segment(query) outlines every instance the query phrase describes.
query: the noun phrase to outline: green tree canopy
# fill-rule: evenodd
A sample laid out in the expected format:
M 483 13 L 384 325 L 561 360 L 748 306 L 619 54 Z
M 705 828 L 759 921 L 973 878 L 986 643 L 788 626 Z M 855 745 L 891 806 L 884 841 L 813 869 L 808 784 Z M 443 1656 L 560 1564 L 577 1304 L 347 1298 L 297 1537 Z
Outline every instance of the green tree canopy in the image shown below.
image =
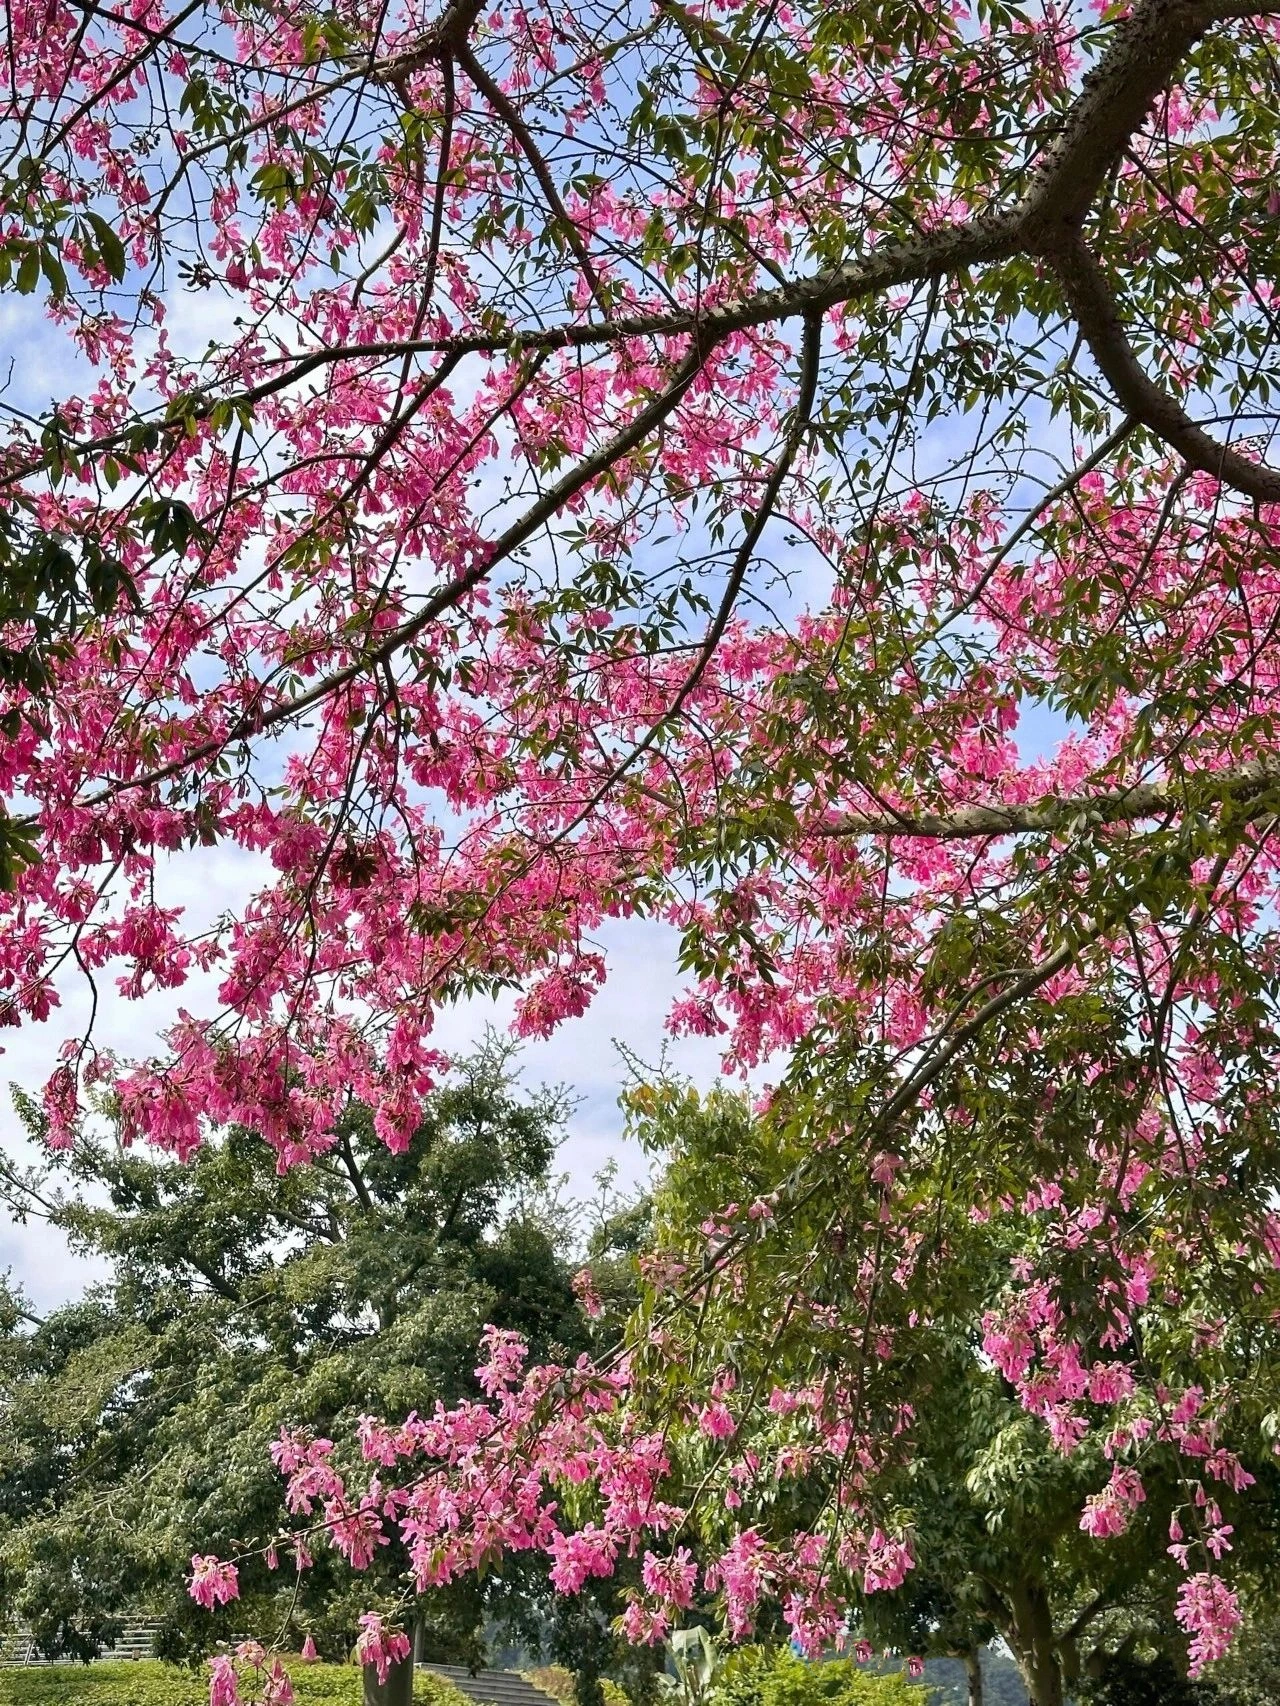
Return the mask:
M 118 1627 L 122 1610 L 144 1606 L 161 1616 L 171 1651 L 251 1625 L 289 1619 L 335 1650 L 351 1639 L 359 1584 L 323 1565 L 299 1578 L 283 1554 L 274 1571 L 260 1550 L 242 1578 L 251 1604 L 208 1624 L 183 1589 L 193 1553 L 269 1539 L 281 1522 L 281 1487 L 268 1453 L 281 1424 L 348 1433 L 365 1412 L 409 1413 L 474 1391 L 476 1344 L 486 1321 L 520 1331 L 542 1355 L 585 1349 L 588 1326 L 574 1298 L 562 1232 L 568 1218 L 548 1212 L 546 1189 L 567 1106 L 560 1092 L 517 1093 L 505 1049 L 487 1046 L 435 1094 L 406 1152 L 392 1155 L 375 1137 L 367 1109 L 352 1104 L 332 1150 L 314 1167 L 278 1174 L 273 1154 L 254 1133 L 231 1127 L 184 1166 L 121 1146 L 112 1138 L 84 1138 L 67 1160 L 27 1174 L 6 1163 L 3 1181 L 10 1208 L 58 1226 L 76 1250 L 107 1259 L 110 1276 L 81 1299 L 36 1322 L 10 1291 L 0 1301 L 0 1562 L 5 1610 L 29 1623 L 45 1652 L 86 1656 Z M 484 1617 L 521 1603 L 509 1571 L 506 1584 L 464 1584 L 420 1603 L 429 1641 L 446 1656 L 473 1654 Z M 387 1555 L 374 1568 L 394 1578 L 398 1560 Z M 19 1095 L 19 1110 L 38 1127 L 32 1105 Z
M 875 1470 L 877 1499 L 887 1528 L 910 1535 L 915 1564 L 899 1588 L 856 1595 L 854 1613 L 862 1633 L 905 1652 L 968 1656 L 997 1635 L 1010 1647 L 1033 1702 L 1052 1705 L 1138 1648 L 1186 1673 L 1186 1636 L 1178 1629 L 1167 1557 L 1171 1521 L 1197 1501 L 1199 1482 L 1137 1397 L 1122 1427 L 1091 1424 L 1086 1388 L 1079 1425 L 1064 1436 L 1056 1413 L 1033 1414 L 990 1350 L 990 1315 L 1037 1272 L 1046 1230 L 1035 1214 L 987 1219 L 955 1211 L 944 1178 L 917 1183 L 929 1215 L 918 1217 L 920 1243 L 946 1251 L 925 1286 L 888 1262 L 878 1273 L 867 1258 L 884 1183 L 848 1175 L 843 1184 L 815 1166 L 822 1188 L 758 1245 L 742 1241 L 725 1281 L 689 1286 L 683 1312 L 673 1304 L 668 1278 L 690 1262 L 727 1198 L 766 1206 L 784 1178 L 793 1180 L 802 1145 L 781 1104 L 759 1119 L 746 1098 L 720 1089 L 703 1098 L 680 1083 L 641 1086 L 629 1099 L 640 1136 L 671 1158 L 656 1204 L 651 1292 L 637 1325 L 641 1341 L 657 1314 L 679 1349 L 658 1368 L 678 1410 L 681 1374 L 694 1392 L 720 1380 L 738 1414 L 769 1411 L 770 1391 L 813 1393 L 813 1407 L 786 1405 L 751 1432 L 750 1449 L 793 1466 L 763 1503 L 766 1533 L 820 1526 L 844 1476 L 859 1474 L 853 1437 L 843 1463 L 813 1448 L 858 1381 L 863 1401 L 881 1406 L 884 1450 Z M 1280 1484 L 1273 1457 L 1259 1451 L 1246 1465 L 1254 1480 L 1243 1495 L 1209 1479 L 1208 1491 L 1224 1509 L 1237 1577 L 1263 1602 L 1273 1595 Z M 1265 1359 L 1243 1325 L 1201 1353 L 1255 1413 L 1274 1401 Z M 1113 1474 L 1133 1467 L 1141 1473 L 1141 1492 L 1113 1525 L 1086 1516 Z M 1158 1360 L 1165 1340 L 1189 1357 L 1179 1320 L 1181 1299 L 1171 1294 L 1165 1309 L 1150 1312 L 1150 1356 Z M 693 1431 L 687 1474 L 711 1473 L 723 1448 Z M 864 1372 L 868 1350 L 873 1363 L 891 1341 L 897 1352 L 882 1372 Z M 700 1517 L 708 1540 L 724 1516 L 709 1500 Z M 1083 1364 L 1106 1354 L 1104 1345 L 1080 1343 Z

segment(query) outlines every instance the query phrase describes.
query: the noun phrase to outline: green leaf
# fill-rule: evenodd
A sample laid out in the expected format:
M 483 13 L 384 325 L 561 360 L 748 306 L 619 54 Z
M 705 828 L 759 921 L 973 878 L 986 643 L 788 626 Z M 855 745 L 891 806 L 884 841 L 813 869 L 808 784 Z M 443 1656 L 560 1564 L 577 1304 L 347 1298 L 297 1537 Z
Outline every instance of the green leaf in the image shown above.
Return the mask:
M 93 231 L 97 249 L 103 263 L 114 280 L 118 282 L 124 278 L 127 263 L 124 245 L 110 224 L 96 212 L 88 210 L 85 217 Z

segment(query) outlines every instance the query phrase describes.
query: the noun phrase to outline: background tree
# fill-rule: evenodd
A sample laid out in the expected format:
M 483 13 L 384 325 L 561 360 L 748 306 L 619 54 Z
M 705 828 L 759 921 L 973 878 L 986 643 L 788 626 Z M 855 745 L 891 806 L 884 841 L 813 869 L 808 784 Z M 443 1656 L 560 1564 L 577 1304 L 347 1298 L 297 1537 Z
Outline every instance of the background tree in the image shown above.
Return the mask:
M 475 1341 L 485 1320 L 499 1320 L 557 1355 L 586 1347 L 589 1330 L 570 1289 L 571 1268 L 544 1199 L 566 1104 L 558 1092 L 518 1093 L 508 1073 L 509 1051 L 492 1046 L 466 1062 L 431 1100 L 408 1148 L 393 1155 L 373 1136 L 369 1111 L 352 1105 L 332 1153 L 312 1168 L 280 1175 L 260 1138 L 234 1126 L 183 1165 L 86 1137 L 60 1164 L 25 1176 L 6 1163 L 4 1186 L 11 1207 L 57 1226 L 78 1250 L 107 1259 L 110 1278 L 37 1323 L 5 1301 L 0 1541 L 6 1611 L 25 1620 L 46 1654 L 88 1655 L 119 1629 L 122 1614 L 142 1606 L 163 1619 L 162 1649 L 173 1654 L 259 1620 L 341 1657 L 351 1648 L 365 1585 L 323 1566 L 299 1576 L 283 1547 L 278 1562 L 263 1550 L 280 1528 L 279 1485 L 268 1450 L 284 1423 L 340 1436 L 371 1410 L 423 1411 L 474 1391 Z M 416 1600 L 419 1648 L 427 1657 L 481 1659 L 485 1621 L 501 1614 L 536 1639 L 546 1585 L 512 1567 L 500 1581 L 463 1583 Z M 212 1623 L 192 1606 L 185 1590 L 193 1553 L 248 1542 L 257 1548 L 242 1577 L 247 1604 Z M 398 1588 L 404 1561 L 385 1548 L 372 1576 Z
M 1280 1632 L 1274 1610 L 1264 1595 L 1260 1604 L 1255 1606 L 1233 1651 L 1214 1667 L 1209 1687 L 1216 1693 L 1217 1699 L 1211 1698 L 1211 1706 L 1262 1706 L 1275 1697 L 1280 1683 Z
M 628 1640 L 618 1626 L 629 1597 L 641 1586 L 639 1559 L 622 1560 L 609 1578 L 590 1580 L 576 1596 L 552 1595 L 547 1606 L 544 1642 L 550 1657 L 573 1675 L 576 1706 L 605 1706 L 604 1679 L 620 1684 L 633 1706 L 655 1706 L 667 1668 L 667 1654 L 661 1646 L 637 1645 Z M 577 1277 L 578 1290 L 588 1304 L 593 1350 L 608 1357 L 624 1343 L 628 1323 L 642 1296 L 640 1268 L 653 1237 L 653 1204 L 643 1192 L 630 1200 L 620 1198 L 615 1188 L 616 1170 L 608 1166 L 601 1176 L 584 1252 L 586 1264 Z

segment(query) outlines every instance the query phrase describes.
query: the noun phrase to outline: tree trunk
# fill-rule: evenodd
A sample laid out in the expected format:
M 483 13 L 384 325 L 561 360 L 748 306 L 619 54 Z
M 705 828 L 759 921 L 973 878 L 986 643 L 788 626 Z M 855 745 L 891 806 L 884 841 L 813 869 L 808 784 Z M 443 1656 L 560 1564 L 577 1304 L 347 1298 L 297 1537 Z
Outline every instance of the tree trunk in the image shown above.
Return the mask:
M 1031 1706 L 1064 1706 L 1065 1697 L 1062 1668 L 1047 1593 L 1041 1583 L 1030 1579 L 1007 1592 L 1014 1617 L 1006 1638 L 1012 1649 L 1030 1699 Z
M 376 1667 L 370 1665 L 363 1666 L 363 1706 L 412 1706 L 414 1669 L 412 1658 L 408 1658 L 389 1665 L 386 1683 L 378 1684 Z
M 1037 1662 L 1035 1658 L 1018 1655 L 1019 1669 L 1030 1700 L 1030 1706 L 1064 1706 L 1065 1699 L 1061 1674 L 1056 1663 L 1045 1664 Z
M 967 1706 L 984 1706 L 984 1692 L 980 1650 L 972 1647 L 962 1655 L 966 1671 L 967 1687 Z

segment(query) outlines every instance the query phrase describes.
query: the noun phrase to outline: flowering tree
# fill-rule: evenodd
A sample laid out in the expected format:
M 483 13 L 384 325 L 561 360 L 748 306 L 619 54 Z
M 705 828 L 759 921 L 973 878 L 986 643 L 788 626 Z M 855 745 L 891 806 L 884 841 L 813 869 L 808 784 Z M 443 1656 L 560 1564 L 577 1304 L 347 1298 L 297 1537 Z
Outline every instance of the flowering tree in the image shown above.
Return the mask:
M 1275 383 L 1276 9 L 1268 0 L 1143 0 L 1124 6 L 665 0 L 566 7 L 299 0 L 16 0 L 5 9 L 0 282 L 42 303 L 75 362 L 55 404 L 4 400 L 2 1019 L 48 1020 L 64 972 L 132 999 L 206 974 L 154 1060 L 115 1060 L 78 1034 L 43 1094 L 53 1142 L 69 1141 L 85 1080 L 110 1081 L 129 1129 L 183 1157 L 209 1117 L 259 1129 L 286 1167 L 324 1152 L 351 1091 L 392 1149 L 405 1145 L 438 1067 L 431 1018 L 442 999 L 514 986 L 521 1031 L 538 1035 L 584 1010 L 608 970 L 591 934 L 604 917 L 644 913 L 683 933 L 675 1028 L 717 1034 L 740 1067 L 791 1050 L 775 1111 L 786 1176 L 708 1220 L 702 1254 L 668 1275 L 670 1310 L 733 1278 L 738 1254 L 785 1220 L 860 1276 L 863 1320 L 814 1397 L 731 1385 L 731 1365 L 694 1399 L 645 1372 L 668 1344 L 661 1306 L 638 1358 L 593 1372 L 520 1375 L 516 1349 L 496 1340 L 486 1367 L 495 1405 L 366 1437 L 375 1462 L 435 1456 L 430 1494 L 371 1492 L 343 1542 L 358 1561 L 378 1520 L 411 1522 L 425 1580 L 526 1544 L 550 1547 L 567 1588 L 662 1532 L 632 1630 L 656 1632 L 694 1593 L 664 1409 L 682 1403 L 753 1487 L 789 1429 L 733 1458 L 747 1400 L 814 1427 L 848 1472 L 785 1556 L 765 1552 L 748 1510 L 708 1583 L 739 1628 L 767 1589 L 810 1642 L 839 1621 L 841 1571 L 869 1587 L 901 1581 L 912 1553 L 875 1504 L 884 1440 L 910 1437 L 887 1298 L 944 1272 L 954 1218 L 1035 1212 L 1045 1234 L 988 1329 L 988 1353 L 1065 1450 L 1100 1411 L 1212 1479 L 1240 1480 L 1235 1426 L 1275 1431 L 1272 1412 L 1243 1414 L 1229 1368 L 1268 1369 L 1275 1308 L 1278 473 L 1267 460 Z M 1217 1556 L 1229 1545 L 1206 1486 L 1176 1547 L 1195 1661 L 1219 1651 L 1239 1614 Z M 253 856 L 259 886 L 212 928 L 187 922 L 167 882 L 220 847 Z M 298 1512 L 346 1498 L 315 1441 L 281 1444 Z M 806 1291 L 793 1236 L 778 1242 L 769 1314 L 782 1337 Z M 567 1475 L 604 1503 L 573 1533 L 546 1488 Z
M 972 1219 L 946 1203 L 945 1185 L 920 1178 L 946 1228 L 946 1259 L 922 1280 L 903 1272 L 877 1310 L 877 1343 L 892 1346 L 898 1400 L 910 1409 L 909 1450 L 886 1454 L 877 1475 L 878 1493 L 911 1536 L 913 1568 L 895 1592 L 851 1593 L 851 1608 L 863 1634 L 904 1650 L 964 1657 L 972 1706 L 982 1706 L 978 1648 L 998 1634 L 1016 1658 L 1033 1701 L 1064 1686 L 1072 1693 L 1136 1647 L 1186 1652 L 1175 1623 L 1176 1572 L 1169 1572 L 1165 1546 L 1204 1492 L 1205 1478 L 1162 1446 L 1160 1409 L 1135 1392 L 1126 1408 L 1133 1435 L 1128 1439 L 1107 1396 L 1120 1374 L 1109 1358 L 1094 1361 L 1087 1384 L 1074 1381 L 1083 1403 L 1047 1409 L 1008 1377 L 1002 1354 L 1012 1292 L 1054 1234 L 1043 1209 Z M 1220 1347 L 1212 1371 L 1172 1331 L 1166 1311 L 1149 1300 L 1143 1323 L 1147 1369 L 1172 1382 L 1199 1381 L 1235 1391 L 1234 1434 L 1253 1449 L 1230 1483 L 1208 1475 L 1236 1578 L 1269 1598 L 1279 1477 L 1272 1454 L 1254 1445 L 1267 1394 L 1244 1422 L 1257 1365 L 1236 1341 Z M 701 1100 L 671 1085 L 643 1098 L 645 1130 L 675 1156 L 663 1200 L 663 1240 L 687 1249 L 698 1222 L 722 1203 L 724 1178 L 776 1176 L 786 1165 L 742 1100 L 718 1094 Z M 842 1340 L 862 1335 L 866 1305 L 857 1270 L 847 1262 L 848 1227 L 859 1211 L 847 1182 L 837 1221 L 825 1238 L 815 1228 L 776 1227 L 768 1243 L 793 1236 L 792 1266 L 808 1260 L 807 1292 L 822 1308 L 794 1307 L 791 1333 L 771 1351 L 774 1375 L 820 1384 Z M 750 1320 L 768 1316 L 761 1303 L 776 1253 L 742 1252 L 731 1289 L 722 1285 L 700 1324 L 701 1355 L 726 1357 L 725 1339 L 747 1339 Z M 800 1472 L 821 1483 L 821 1458 L 810 1453 Z M 884 1194 L 874 1189 L 861 1214 L 878 1214 Z M 744 1354 L 728 1349 L 741 1378 Z M 1079 1344 L 1082 1361 L 1101 1347 Z

